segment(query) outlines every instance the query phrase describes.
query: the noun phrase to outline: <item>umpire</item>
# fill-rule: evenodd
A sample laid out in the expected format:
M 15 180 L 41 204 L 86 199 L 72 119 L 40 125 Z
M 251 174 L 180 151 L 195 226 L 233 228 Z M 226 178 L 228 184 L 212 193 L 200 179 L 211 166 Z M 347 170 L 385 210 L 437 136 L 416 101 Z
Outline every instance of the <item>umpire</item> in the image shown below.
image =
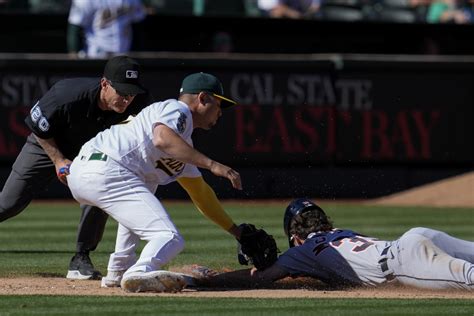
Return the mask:
M 71 162 L 78 153 L 82 145 L 101 131 L 125 120 L 131 115 L 135 115 L 143 108 L 152 103 L 152 97 L 140 84 L 140 66 L 136 61 L 126 56 L 115 56 L 106 63 L 102 78 L 72 78 L 59 81 L 31 108 L 30 114 L 25 120 L 26 124 L 32 131 L 13 165 L 12 170 L 0 195 L 0 222 L 15 216 L 24 210 L 36 195 L 57 177 L 60 181 L 67 185 L 66 178 Z M 89 252 L 95 250 L 103 235 L 108 215 L 96 207 L 81 204 L 82 213 L 78 229 L 76 252 L 70 262 L 67 278 L 74 279 L 98 279 L 102 276 L 94 267 L 89 256 Z

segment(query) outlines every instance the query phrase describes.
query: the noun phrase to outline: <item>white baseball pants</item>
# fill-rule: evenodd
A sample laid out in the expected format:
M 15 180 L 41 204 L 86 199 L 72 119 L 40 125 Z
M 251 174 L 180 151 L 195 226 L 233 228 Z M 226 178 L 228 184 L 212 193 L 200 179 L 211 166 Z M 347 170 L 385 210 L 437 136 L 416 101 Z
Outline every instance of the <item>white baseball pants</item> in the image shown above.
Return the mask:
M 388 266 L 393 270 L 393 274 L 400 283 L 421 288 L 434 289 L 466 289 L 474 291 L 474 242 L 467 241 L 455 238 L 443 232 L 427 228 L 418 227 L 408 231 L 392 244 L 390 251 L 394 256 L 388 260 Z
M 97 206 L 106 212 L 119 223 L 115 248 L 115 252 L 111 254 L 108 267 L 108 271 L 126 271 L 124 277 L 133 272 L 146 272 L 158 270 L 162 266 L 174 258 L 184 247 L 184 241 L 161 203 L 154 195 L 157 185 L 153 183 L 145 183 L 144 180 L 109 157 L 105 160 L 89 160 L 94 152 L 86 147 L 82 149 L 70 167 L 70 174 L 67 178 L 69 187 L 74 198 L 80 203 Z M 141 239 L 147 241 L 137 261 L 135 253 Z

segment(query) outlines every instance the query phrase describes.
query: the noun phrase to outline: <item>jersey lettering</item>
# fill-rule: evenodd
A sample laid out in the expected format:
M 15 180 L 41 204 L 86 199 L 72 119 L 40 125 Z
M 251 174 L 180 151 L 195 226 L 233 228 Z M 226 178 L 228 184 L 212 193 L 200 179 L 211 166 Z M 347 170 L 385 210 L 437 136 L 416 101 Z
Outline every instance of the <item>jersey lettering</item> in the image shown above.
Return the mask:
M 329 247 L 329 245 L 325 243 L 320 243 L 322 244 L 319 244 L 315 247 L 313 248 L 313 252 L 316 257 L 319 253 L 320 253 L 325 249 Z
M 311 241 L 315 243 L 316 244 L 312 251 L 313 252 L 315 256 L 319 255 L 323 250 L 329 247 L 328 242 L 328 238 L 327 234 L 323 233 L 322 234 L 318 234 L 310 235 Z
M 171 177 L 181 173 L 183 170 L 185 166 L 185 164 L 173 158 L 159 158 L 161 159 L 156 162 L 156 168 L 159 169 L 163 170 L 167 175 Z

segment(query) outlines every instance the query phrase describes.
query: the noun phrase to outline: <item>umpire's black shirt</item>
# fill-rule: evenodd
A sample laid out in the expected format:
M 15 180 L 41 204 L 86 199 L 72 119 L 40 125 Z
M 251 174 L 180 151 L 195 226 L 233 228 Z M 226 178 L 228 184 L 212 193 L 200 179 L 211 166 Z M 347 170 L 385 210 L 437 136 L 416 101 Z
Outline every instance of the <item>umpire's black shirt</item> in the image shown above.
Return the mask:
M 73 160 L 80 150 L 83 144 L 102 131 L 126 119 L 131 115 L 135 115 L 142 109 L 153 102 L 151 95 L 147 93 L 137 95 L 124 113 L 119 113 L 112 111 L 102 111 L 98 105 L 100 89 L 100 79 L 94 78 L 75 78 L 71 79 L 65 79 L 58 82 L 32 107 L 30 114 L 25 120 L 26 124 L 34 134 L 43 139 L 54 138 L 59 149 L 67 159 Z M 37 143 L 35 136 L 29 135 L 29 141 Z

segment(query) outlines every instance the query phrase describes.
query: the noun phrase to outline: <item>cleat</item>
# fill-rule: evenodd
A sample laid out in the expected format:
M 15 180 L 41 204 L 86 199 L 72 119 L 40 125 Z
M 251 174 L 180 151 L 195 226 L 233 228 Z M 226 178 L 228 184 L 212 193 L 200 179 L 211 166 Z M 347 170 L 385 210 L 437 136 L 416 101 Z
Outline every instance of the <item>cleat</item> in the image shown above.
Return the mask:
M 125 271 L 108 271 L 108 274 L 104 277 L 102 277 L 101 282 L 101 287 L 106 288 L 120 287 L 122 278 Z
M 87 280 L 97 280 L 102 277 L 101 273 L 95 269 L 91 261 L 88 253 L 76 253 L 72 258 L 70 262 L 69 269 L 66 278 L 70 279 Z
M 158 271 L 144 272 L 137 272 L 123 278 L 121 282 L 121 288 L 127 292 L 169 292 L 174 293 L 180 291 L 186 287 L 186 282 L 185 277 L 181 274 L 163 270 Z

